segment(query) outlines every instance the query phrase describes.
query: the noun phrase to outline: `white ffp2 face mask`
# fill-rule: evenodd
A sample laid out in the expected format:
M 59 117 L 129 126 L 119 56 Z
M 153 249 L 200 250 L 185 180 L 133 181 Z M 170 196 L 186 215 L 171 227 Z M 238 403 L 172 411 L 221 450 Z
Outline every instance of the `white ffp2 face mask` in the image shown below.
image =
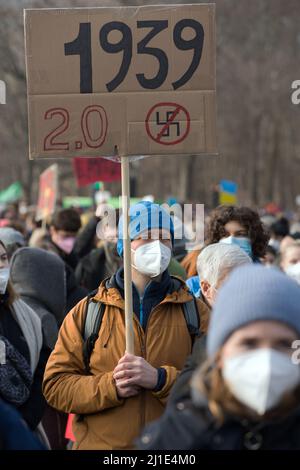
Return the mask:
M 0 294 L 4 294 L 6 291 L 7 286 L 10 274 L 10 270 L 8 266 L 7 268 L 4 268 L 0 269 Z
M 285 273 L 290 277 L 295 280 L 299 285 L 300 283 L 300 262 L 297 263 L 292 265 L 290 265 L 285 269 Z
M 222 373 L 228 387 L 234 396 L 242 403 L 256 412 L 257 414 L 262 415 L 267 411 L 278 405 L 282 397 L 286 392 L 291 391 L 300 383 L 300 366 L 293 364 L 290 356 L 272 349 L 265 348 L 263 349 L 257 349 L 225 360 Z
M 135 250 L 131 250 L 134 252 L 134 260 L 133 267 L 141 273 L 150 277 L 155 277 L 159 275 L 164 272 L 167 268 L 170 262 L 171 258 L 171 252 L 170 248 L 166 246 L 158 240 L 142 245 Z

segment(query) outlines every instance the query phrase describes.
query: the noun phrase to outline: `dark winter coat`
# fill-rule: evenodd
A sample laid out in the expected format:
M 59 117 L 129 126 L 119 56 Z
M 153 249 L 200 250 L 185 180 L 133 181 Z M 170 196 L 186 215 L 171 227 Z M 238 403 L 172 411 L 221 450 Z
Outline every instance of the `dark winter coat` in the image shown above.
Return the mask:
M 198 398 L 196 403 L 190 399 L 179 402 L 174 406 L 168 407 L 163 416 L 157 421 L 151 424 L 145 429 L 137 443 L 137 448 L 145 450 L 246 450 L 300 450 L 300 407 L 281 420 L 257 423 L 231 416 L 226 416 L 224 424 L 219 425 L 209 410 L 206 400 L 202 397 Z
M 175 383 L 171 391 L 167 406 L 172 406 L 181 401 L 190 398 L 190 381 L 194 372 L 206 359 L 206 336 L 209 320 L 210 313 L 211 309 L 202 297 L 198 301 L 198 306 L 200 309 L 200 314 L 203 327 L 203 335 L 195 339 L 193 347 L 192 354 L 187 359 L 184 366 Z
M 76 269 L 75 274 L 78 284 L 85 287 L 89 291 L 95 290 L 105 278 L 110 277 L 117 271 L 122 264 L 123 260 L 118 256 L 116 249 L 116 244 L 108 243 L 104 243 L 103 246 L 94 249 L 84 256 L 79 262 Z
M 28 428 L 17 411 L 12 407 L 0 400 L 0 450 L 46 450 L 39 440 L 36 437 Z

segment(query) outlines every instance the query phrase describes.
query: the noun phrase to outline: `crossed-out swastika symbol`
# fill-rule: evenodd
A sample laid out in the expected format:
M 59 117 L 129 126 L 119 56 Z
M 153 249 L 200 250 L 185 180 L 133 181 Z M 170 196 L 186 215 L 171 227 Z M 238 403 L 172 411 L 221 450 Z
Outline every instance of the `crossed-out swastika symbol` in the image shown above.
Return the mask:
M 150 109 L 145 120 L 146 130 L 149 137 L 157 143 L 163 145 L 176 145 L 183 141 L 188 136 L 190 129 L 190 115 L 186 108 L 179 104 L 171 102 L 163 102 L 155 105 Z
M 170 128 L 171 126 L 175 126 L 177 130 L 177 137 L 181 136 L 180 135 L 180 123 L 173 120 L 167 127 L 166 124 L 168 124 L 174 112 L 175 111 L 167 111 L 166 114 L 166 121 L 160 120 L 160 114 L 157 110 L 156 115 L 156 124 L 159 125 L 163 125 L 164 127 L 161 137 L 169 137 L 170 135 Z

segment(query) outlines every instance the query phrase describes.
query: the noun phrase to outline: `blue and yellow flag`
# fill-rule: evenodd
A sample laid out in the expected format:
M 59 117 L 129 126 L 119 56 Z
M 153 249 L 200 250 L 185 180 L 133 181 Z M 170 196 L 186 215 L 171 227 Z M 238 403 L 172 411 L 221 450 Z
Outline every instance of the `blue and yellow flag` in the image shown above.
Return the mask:
M 236 205 L 237 203 L 237 193 L 238 187 L 237 183 L 230 181 L 226 180 L 222 180 L 220 183 L 219 202 L 220 204 L 231 205 Z

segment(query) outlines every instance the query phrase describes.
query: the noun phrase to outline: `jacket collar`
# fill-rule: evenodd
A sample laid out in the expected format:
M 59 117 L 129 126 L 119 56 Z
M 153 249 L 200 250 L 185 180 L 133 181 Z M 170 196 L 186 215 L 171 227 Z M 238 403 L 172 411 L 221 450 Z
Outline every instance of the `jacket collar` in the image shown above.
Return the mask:
M 106 304 L 114 306 L 124 310 L 125 306 L 124 299 L 121 294 L 116 281 L 116 274 L 102 281 L 94 298 L 94 299 L 102 302 Z M 179 303 L 181 304 L 189 301 L 193 298 L 187 287 L 184 282 L 180 279 L 176 277 L 168 275 L 171 280 L 167 293 L 165 297 L 159 304 L 170 303 Z

